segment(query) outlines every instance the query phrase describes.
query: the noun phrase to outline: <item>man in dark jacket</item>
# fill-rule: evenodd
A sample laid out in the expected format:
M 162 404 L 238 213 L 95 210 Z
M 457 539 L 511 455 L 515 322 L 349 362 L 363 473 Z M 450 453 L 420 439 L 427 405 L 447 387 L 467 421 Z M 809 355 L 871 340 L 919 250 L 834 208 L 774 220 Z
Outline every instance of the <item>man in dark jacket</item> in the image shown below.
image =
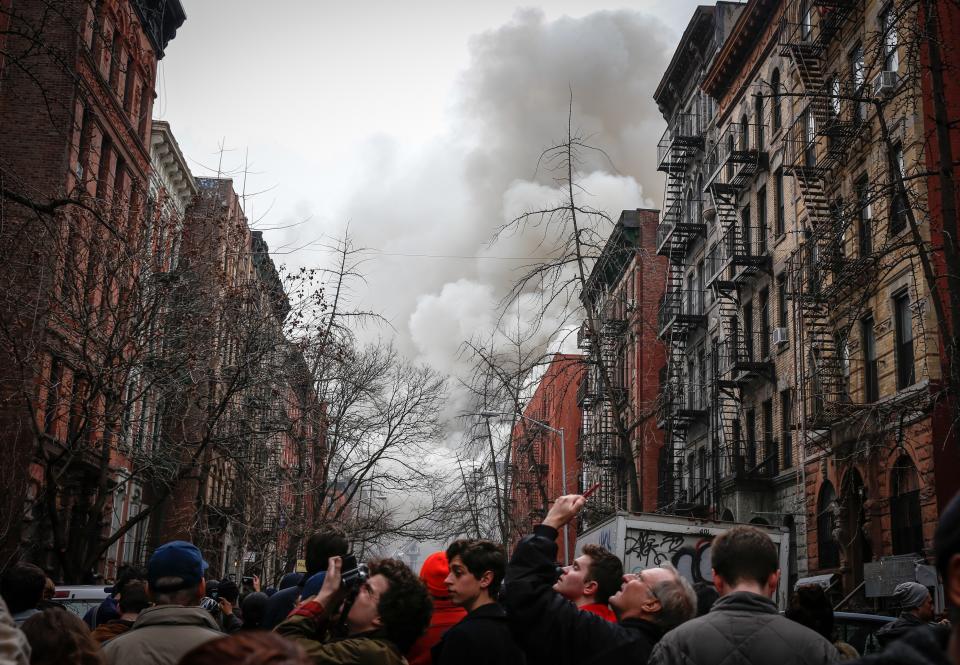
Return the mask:
M 458 540 L 451 544 L 446 551 L 450 571 L 445 580 L 453 604 L 467 610 L 467 616 L 447 631 L 432 651 L 433 665 L 522 665 L 525 661 L 522 652 L 511 636 L 504 609 L 496 600 L 506 567 L 506 554 L 501 546 L 486 540 Z
M 696 607 L 696 596 L 690 584 L 671 567 L 647 569 L 637 574 L 624 574 L 620 590 L 608 600 L 619 617 L 619 623 L 612 623 L 592 613 L 580 610 L 552 588 L 557 579 L 555 559 L 557 551 L 556 538 L 560 529 L 573 519 L 586 500 L 580 495 L 569 495 L 558 498 L 542 523 L 535 528 L 534 534 L 521 540 L 513 554 L 507 572 L 503 602 L 509 614 L 512 631 L 521 642 L 530 662 L 558 665 L 577 665 L 590 663 L 643 665 L 657 642 L 665 631 L 693 617 Z
M 952 630 L 946 626 L 922 626 L 910 631 L 900 639 L 891 643 L 882 653 L 857 660 L 855 665 L 960 665 L 960 494 L 956 494 L 941 515 L 935 535 L 935 547 L 936 565 L 944 586 L 944 596 L 950 611 Z
M 303 584 L 311 577 L 320 572 L 327 570 L 330 557 L 346 555 L 349 546 L 345 533 L 337 528 L 331 528 L 313 534 L 308 538 L 305 549 L 305 560 L 307 571 L 300 579 L 300 585 L 296 585 L 282 589 L 269 598 L 262 628 L 269 630 L 273 629 L 285 619 L 294 608 L 301 593 Z
M 922 626 L 926 626 L 934 619 L 934 609 L 932 597 L 928 589 L 917 582 L 905 582 L 898 585 L 894 591 L 893 598 L 901 609 L 899 617 L 876 632 L 876 637 L 880 645 L 885 648 L 891 643 L 901 638 L 914 629 Z
M 779 614 L 773 598 L 780 580 L 780 574 L 777 549 L 771 539 L 759 529 L 748 526 L 736 526 L 716 538 L 710 548 L 714 582 L 721 596 L 707 614 L 684 624 L 667 634 L 655 647 L 649 661 L 651 665 L 758 665 L 769 663 L 779 665 L 820 665 L 839 662 L 838 652 L 832 644 L 812 630 Z

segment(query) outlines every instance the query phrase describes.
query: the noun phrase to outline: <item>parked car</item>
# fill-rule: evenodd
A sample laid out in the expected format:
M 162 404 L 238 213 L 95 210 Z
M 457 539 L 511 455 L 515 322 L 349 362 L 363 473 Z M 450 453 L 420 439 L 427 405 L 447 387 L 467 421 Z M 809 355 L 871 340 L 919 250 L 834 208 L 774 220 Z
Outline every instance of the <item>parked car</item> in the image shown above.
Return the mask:
M 101 585 L 76 585 L 72 586 L 57 586 L 53 601 L 63 606 L 82 619 L 90 608 L 99 606 L 107 596 L 109 587 Z
M 890 616 L 848 612 L 834 612 L 834 626 L 837 639 L 851 644 L 862 656 L 876 653 L 882 650 L 875 636 L 876 632 L 888 623 L 892 622 L 896 619 Z

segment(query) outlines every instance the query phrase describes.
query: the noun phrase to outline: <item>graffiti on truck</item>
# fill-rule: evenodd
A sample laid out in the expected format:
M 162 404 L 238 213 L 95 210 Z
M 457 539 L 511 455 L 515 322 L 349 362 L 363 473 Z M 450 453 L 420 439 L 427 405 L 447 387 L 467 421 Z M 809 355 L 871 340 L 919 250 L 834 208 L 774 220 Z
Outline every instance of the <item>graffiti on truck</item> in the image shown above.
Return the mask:
M 712 581 L 712 567 L 710 555 L 712 536 L 701 534 L 686 534 L 664 533 L 642 529 L 628 529 L 625 539 L 625 569 L 634 572 L 669 563 L 676 567 L 679 573 L 693 583 Z

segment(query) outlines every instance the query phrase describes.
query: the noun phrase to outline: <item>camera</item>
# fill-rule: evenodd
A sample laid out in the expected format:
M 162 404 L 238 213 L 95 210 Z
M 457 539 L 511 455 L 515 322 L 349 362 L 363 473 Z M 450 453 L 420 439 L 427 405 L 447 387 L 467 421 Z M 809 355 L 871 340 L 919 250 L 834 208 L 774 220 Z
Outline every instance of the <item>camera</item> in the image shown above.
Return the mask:
M 341 571 L 341 583 L 343 587 L 352 590 L 358 589 L 367 579 L 369 575 L 369 570 L 366 564 L 358 563 L 356 556 L 351 553 L 343 557 Z

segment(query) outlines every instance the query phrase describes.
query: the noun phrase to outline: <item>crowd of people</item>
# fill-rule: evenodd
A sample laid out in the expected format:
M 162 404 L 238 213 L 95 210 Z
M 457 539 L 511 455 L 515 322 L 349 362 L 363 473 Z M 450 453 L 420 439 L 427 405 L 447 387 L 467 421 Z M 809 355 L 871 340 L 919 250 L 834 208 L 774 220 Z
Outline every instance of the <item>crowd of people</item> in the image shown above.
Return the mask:
M 41 569 L 26 562 L 10 566 L 0 581 L 0 665 L 406 665 L 573 665 L 577 664 L 686 665 L 795 665 L 847 661 L 867 665 L 960 665 L 960 494 L 944 510 L 934 538 L 936 565 L 953 621 L 934 622 L 931 591 L 913 581 L 898 585 L 894 594 L 901 616 L 876 633 L 883 652 L 861 658 L 854 647 L 836 638 L 832 605 L 821 587 L 796 588 L 787 611 L 781 615 L 773 599 L 781 580 L 776 546 L 761 529 L 737 525 L 714 539 L 711 550 L 713 585 L 695 587 L 669 564 L 625 574 L 621 560 L 604 548 L 588 544 L 569 566 L 557 567 L 557 536 L 585 504 L 582 495 L 557 498 L 543 522 L 517 544 L 508 562 L 505 548 L 487 540 L 463 539 L 427 557 L 418 576 L 399 560 L 383 559 L 359 566 L 350 554 L 347 536 L 336 528 L 314 534 L 306 543 L 306 573 L 284 575 L 277 589 L 262 589 L 255 577 L 240 587 L 233 581 L 208 579 L 208 567 L 199 549 L 185 540 L 167 543 L 154 551 L 145 570 L 130 568 L 121 573 L 104 601 L 82 619 L 53 601 L 54 585 Z

